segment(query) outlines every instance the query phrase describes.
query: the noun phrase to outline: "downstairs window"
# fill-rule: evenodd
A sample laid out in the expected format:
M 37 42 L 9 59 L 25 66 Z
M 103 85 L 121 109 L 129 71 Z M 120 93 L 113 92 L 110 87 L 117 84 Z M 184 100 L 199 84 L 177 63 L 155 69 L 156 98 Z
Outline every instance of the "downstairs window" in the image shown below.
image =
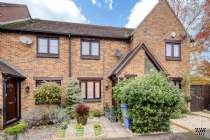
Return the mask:
M 82 79 L 84 80 L 80 80 L 81 95 L 85 102 L 86 101 L 100 101 L 101 97 L 101 80 L 92 79 L 94 80 L 88 79 Z

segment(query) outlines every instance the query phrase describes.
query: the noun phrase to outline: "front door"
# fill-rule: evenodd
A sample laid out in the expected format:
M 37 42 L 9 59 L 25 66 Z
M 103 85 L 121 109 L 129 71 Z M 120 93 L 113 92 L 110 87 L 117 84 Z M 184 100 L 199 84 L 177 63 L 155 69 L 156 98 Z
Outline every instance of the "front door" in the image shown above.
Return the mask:
M 14 79 L 10 78 L 12 79 L 8 79 L 6 83 L 5 102 L 6 101 L 5 103 L 6 107 L 6 124 L 9 124 L 13 122 L 18 120 L 18 111 L 19 107 L 18 102 L 18 96 L 19 98 L 18 93 L 19 95 L 18 81 Z

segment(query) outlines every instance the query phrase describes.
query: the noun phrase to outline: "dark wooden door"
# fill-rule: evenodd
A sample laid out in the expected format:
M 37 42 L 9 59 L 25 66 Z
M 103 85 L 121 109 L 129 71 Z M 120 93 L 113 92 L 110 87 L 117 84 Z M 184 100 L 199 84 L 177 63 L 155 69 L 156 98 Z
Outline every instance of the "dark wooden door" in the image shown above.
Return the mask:
M 192 99 L 191 104 L 191 111 L 201 111 L 208 108 L 208 104 L 210 104 L 210 86 L 198 85 L 195 85 L 191 86 L 191 95 Z
M 18 106 L 17 101 L 18 94 L 17 87 L 17 81 L 13 79 L 11 79 L 7 81 L 6 84 L 6 122 L 9 123 L 10 123 L 17 120 L 18 107 L 17 104 Z

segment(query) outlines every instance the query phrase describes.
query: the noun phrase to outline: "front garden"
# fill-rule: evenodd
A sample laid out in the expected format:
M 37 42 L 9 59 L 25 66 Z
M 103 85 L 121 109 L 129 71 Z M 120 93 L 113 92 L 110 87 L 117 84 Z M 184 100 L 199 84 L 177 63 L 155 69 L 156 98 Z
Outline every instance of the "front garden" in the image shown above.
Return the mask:
M 180 89 L 167 79 L 166 76 L 160 73 L 151 73 L 153 74 L 146 75 L 142 77 L 131 79 L 125 80 L 118 83 L 114 88 L 114 97 L 117 103 L 117 107 L 116 110 L 117 114 L 117 118 L 126 125 L 126 127 L 130 128 L 132 132 L 137 133 L 165 132 L 170 131 L 170 119 L 178 117 L 180 113 L 187 113 L 186 103 L 185 102 L 183 96 Z M 122 108 L 127 108 L 127 111 L 123 110 Z M 129 126 L 128 124 L 129 121 Z
M 187 112 L 186 106 L 182 94 L 180 90 L 175 86 L 163 75 L 159 73 L 155 73 L 141 77 L 125 80 L 120 82 L 113 88 L 116 105 L 114 108 L 109 106 L 106 102 L 104 105 L 104 112 L 100 112 L 97 110 L 90 110 L 89 107 L 82 103 L 82 99 L 80 97 L 80 89 L 77 81 L 71 80 L 66 88 L 63 88 L 54 83 L 46 82 L 39 86 L 34 92 L 35 104 L 41 107 L 23 112 L 21 121 L 14 125 L 5 129 L 4 134 L 5 139 L 7 138 L 19 140 L 27 139 L 27 137 L 38 137 L 42 135 L 41 137 L 47 139 L 53 139 L 75 138 L 113 138 L 117 136 L 123 136 L 127 137 L 132 136 L 131 132 L 145 134 L 143 133 L 160 132 L 166 132 L 170 131 L 170 119 L 177 117 L 178 114 Z M 42 132 L 35 134 L 33 132 Z M 122 125 L 128 129 L 123 128 Z

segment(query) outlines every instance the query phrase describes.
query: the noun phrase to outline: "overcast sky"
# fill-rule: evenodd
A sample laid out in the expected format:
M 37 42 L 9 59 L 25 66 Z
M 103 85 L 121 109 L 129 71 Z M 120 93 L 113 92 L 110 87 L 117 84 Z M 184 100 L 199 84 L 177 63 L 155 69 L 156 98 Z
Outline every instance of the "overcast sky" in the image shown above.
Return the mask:
M 25 4 L 28 6 L 31 16 L 34 18 L 63 21 L 73 22 L 86 23 L 104 25 L 135 28 L 139 24 L 155 5 L 159 0 L 0 0 L 1 2 L 5 2 Z

